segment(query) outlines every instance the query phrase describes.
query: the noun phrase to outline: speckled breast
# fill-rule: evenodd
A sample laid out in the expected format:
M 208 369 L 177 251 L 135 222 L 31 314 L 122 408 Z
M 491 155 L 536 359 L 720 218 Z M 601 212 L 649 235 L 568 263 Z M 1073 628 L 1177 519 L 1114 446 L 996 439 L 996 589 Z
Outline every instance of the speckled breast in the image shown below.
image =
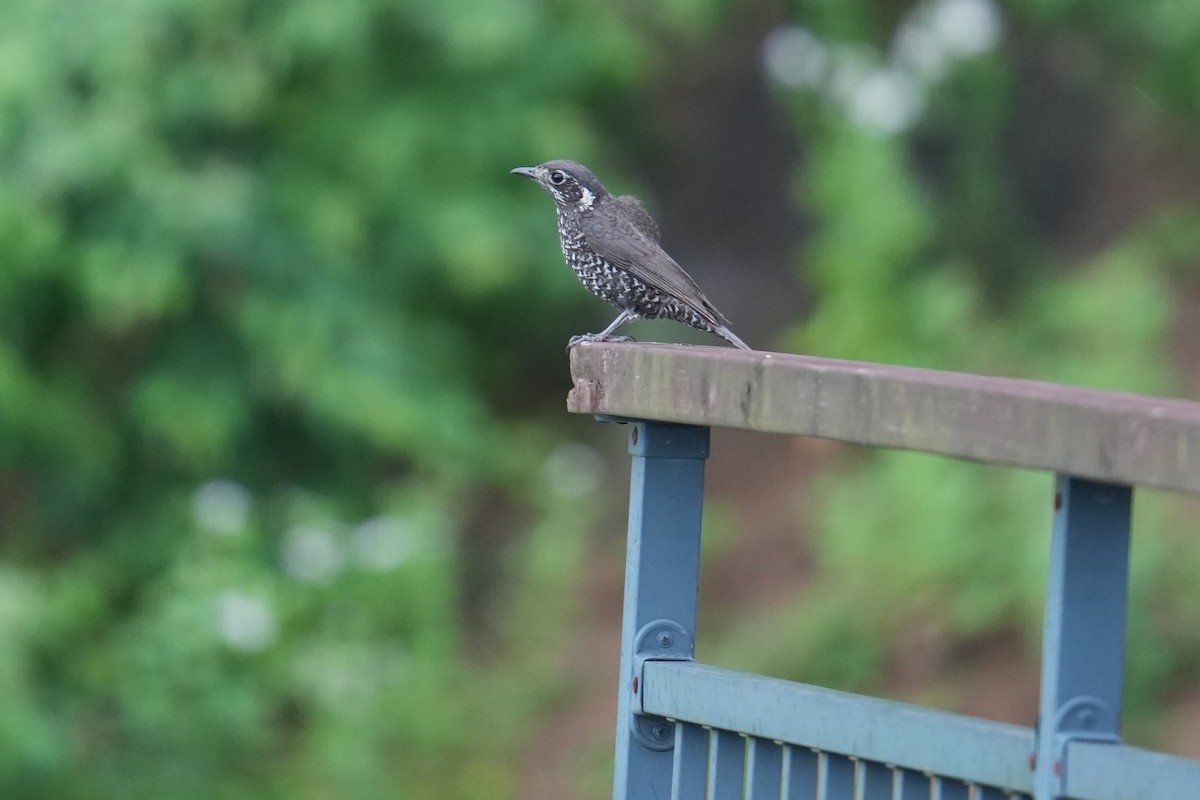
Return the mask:
M 585 234 L 573 218 L 560 211 L 558 215 L 558 230 L 564 258 L 585 288 L 590 292 L 623 310 L 629 310 L 644 319 L 669 319 L 681 322 L 702 330 L 711 331 L 712 327 L 702 316 L 672 296 L 647 284 L 625 270 L 617 267 L 598 255 L 588 243 Z

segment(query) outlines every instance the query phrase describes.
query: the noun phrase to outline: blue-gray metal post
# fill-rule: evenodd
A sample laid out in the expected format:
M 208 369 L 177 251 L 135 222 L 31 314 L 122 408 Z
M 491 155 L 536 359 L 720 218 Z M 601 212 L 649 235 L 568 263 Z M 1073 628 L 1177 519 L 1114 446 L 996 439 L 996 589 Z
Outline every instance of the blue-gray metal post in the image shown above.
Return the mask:
M 1075 739 L 1119 743 L 1124 662 L 1132 490 L 1127 486 L 1107 484 L 1061 475 L 1057 477 L 1049 577 L 1044 625 L 1040 706 L 1034 786 L 1036 800 L 1050 800 L 1061 796 L 1062 777 L 1066 771 L 1063 761 L 1067 743 Z
M 686 658 L 692 657 L 698 588 L 704 471 L 709 442 L 709 428 L 650 422 L 634 422 L 629 432 L 632 463 L 621 655 L 619 679 L 614 800 L 663 800 L 671 796 L 674 727 L 662 719 L 636 715 L 639 704 L 635 682 L 637 667 L 648 648 L 661 650 L 667 657 Z

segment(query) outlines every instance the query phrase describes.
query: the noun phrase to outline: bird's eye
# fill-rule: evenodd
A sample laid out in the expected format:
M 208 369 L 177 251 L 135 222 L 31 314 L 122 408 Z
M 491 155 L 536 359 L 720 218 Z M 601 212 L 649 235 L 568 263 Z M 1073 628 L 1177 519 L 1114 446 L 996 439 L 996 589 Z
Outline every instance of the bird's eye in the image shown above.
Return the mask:
M 566 176 L 564 172 L 560 170 L 553 170 L 550 175 L 550 182 L 555 185 L 561 185 L 566 181 Z

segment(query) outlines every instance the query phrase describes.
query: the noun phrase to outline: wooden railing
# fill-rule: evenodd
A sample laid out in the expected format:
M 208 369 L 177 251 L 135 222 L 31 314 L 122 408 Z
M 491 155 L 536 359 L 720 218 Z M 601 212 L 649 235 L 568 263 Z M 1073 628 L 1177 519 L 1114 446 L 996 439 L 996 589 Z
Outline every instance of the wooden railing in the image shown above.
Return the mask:
M 1150 800 L 1200 797 L 1200 762 L 1125 746 L 1120 738 L 1131 505 L 1135 485 L 1200 494 L 1200 403 L 1105 392 L 1036 382 L 724 348 L 592 343 L 572 350 L 569 410 L 629 423 L 633 459 L 620 677 L 614 797 L 620 800 L 767 798 L 774 800 L 993 800 L 997 798 Z M 694 662 L 704 466 L 710 426 L 832 439 L 861 445 L 921 451 L 988 463 L 1047 470 L 1056 474 L 1049 582 L 1044 625 L 1040 727 L 1037 731 L 718 668 Z

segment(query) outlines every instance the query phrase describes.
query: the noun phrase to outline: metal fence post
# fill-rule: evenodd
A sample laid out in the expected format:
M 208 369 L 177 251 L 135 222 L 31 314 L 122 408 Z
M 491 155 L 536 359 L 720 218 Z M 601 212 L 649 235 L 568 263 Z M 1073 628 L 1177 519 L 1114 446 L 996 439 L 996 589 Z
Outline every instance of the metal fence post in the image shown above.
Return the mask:
M 614 800 L 663 800 L 671 796 L 674 737 L 673 725 L 660 718 L 638 716 L 636 669 L 648 646 L 661 649 L 666 657 L 691 658 L 694 639 L 699 569 L 704 470 L 709 441 L 709 428 L 650 422 L 634 422 L 629 433 L 632 464 L 617 726 Z
M 1044 626 L 1041 687 L 1034 787 L 1036 800 L 1050 800 L 1061 796 L 1067 743 L 1075 739 L 1119 743 L 1124 662 L 1132 488 L 1059 475 L 1056 480 L 1054 523 Z

